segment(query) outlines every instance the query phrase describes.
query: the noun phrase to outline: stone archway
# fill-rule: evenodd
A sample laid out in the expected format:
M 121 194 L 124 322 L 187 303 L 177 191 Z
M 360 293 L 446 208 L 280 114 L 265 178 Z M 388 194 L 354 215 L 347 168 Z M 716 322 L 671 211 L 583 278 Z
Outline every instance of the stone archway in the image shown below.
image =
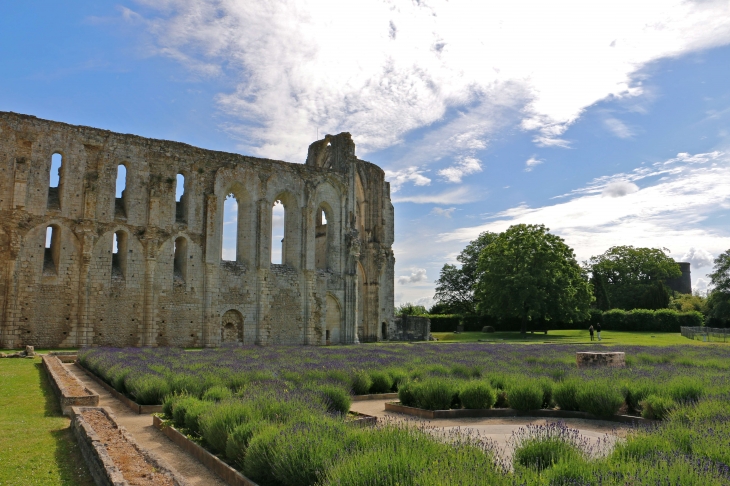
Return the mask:
M 243 343 L 243 316 L 238 311 L 231 309 L 224 313 L 221 320 L 221 344 L 236 343 Z
M 336 298 L 329 294 L 326 295 L 326 323 L 325 340 L 327 345 L 340 343 L 341 311 L 340 306 Z

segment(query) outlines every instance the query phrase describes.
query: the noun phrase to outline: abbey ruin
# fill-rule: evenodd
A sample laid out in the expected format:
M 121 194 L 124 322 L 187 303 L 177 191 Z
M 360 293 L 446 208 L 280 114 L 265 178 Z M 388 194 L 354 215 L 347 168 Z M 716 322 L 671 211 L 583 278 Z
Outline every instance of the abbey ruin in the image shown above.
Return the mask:
M 329 135 L 311 145 L 304 165 L 200 149 L 182 143 L 161 141 L 0 111 L 0 347 L 157 346 L 211 347 L 226 343 L 319 345 L 384 340 L 393 326 L 393 211 L 388 184 L 380 167 L 358 159 L 350 134 Z M 223 253 L 224 203 L 234 197 L 238 211 L 225 223 L 237 228 L 228 260 Z M 272 212 L 277 201 L 284 207 L 283 239 L 272 242 Z M 272 263 L 272 250 L 280 247 L 281 263 Z M 123 189 L 117 198 L 119 179 L 123 179 Z

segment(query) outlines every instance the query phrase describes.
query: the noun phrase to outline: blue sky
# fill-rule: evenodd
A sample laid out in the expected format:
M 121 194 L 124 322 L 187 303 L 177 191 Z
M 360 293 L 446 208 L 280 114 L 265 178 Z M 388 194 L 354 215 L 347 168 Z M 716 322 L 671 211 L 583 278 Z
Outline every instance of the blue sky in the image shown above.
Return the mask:
M 466 243 L 485 230 L 499 231 L 515 223 L 543 223 L 567 240 L 581 261 L 619 244 L 668 248 L 674 259 L 692 261 L 694 287 L 704 289 L 713 256 L 730 248 L 730 7 L 727 1 L 496 2 L 412 1 L 159 0 L 107 2 L 77 0 L 73 2 L 4 2 L 0 10 L 0 110 L 187 143 L 202 147 L 303 163 L 308 145 L 320 134 L 351 131 L 360 157 L 382 166 L 391 182 L 396 214 L 396 301 L 429 304 L 440 266 L 453 260 Z

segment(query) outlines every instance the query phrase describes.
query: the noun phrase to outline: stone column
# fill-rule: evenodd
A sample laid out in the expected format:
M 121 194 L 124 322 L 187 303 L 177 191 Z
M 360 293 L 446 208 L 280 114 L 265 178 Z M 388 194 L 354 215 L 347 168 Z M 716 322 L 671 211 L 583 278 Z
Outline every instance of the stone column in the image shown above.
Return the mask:
M 3 348 L 10 349 L 16 347 L 17 333 L 17 314 L 16 310 L 17 302 L 17 287 L 18 283 L 17 274 L 15 270 L 17 256 L 8 260 L 3 270 L 6 276 L 5 279 L 8 285 L 6 289 L 5 303 L 5 307 L 3 315 L 3 323 L 0 336 L 0 343 Z
M 218 197 L 214 194 L 207 194 L 206 199 L 206 219 L 205 234 L 206 240 L 204 262 L 205 260 L 204 277 L 201 341 L 202 347 L 217 347 L 218 341 L 213 339 L 212 333 L 216 316 L 218 280 L 218 273 L 221 256 L 221 242 L 222 234 L 218 234 L 223 224 L 219 221 L 220 213 L 218 209 Z
M 78 289 L 79 294 L 76 330 L 76 344 L 80 347 L 93 345 L 93 330 L 90 325 L 89 307 L 90 295 L 90 271 L 96 237 L 94 231 L 94 224 L 89 221 L 84 221 L 73 228 L 81 244 L 81 259 L 79 272 Z
M 158 250 L 159 239 L 155 238 L 146 239 L 142 242 L 145 244 L 145 272 L 144 295 L 144 309 L 142 331 L 142 346 L 157 346 L 156 339 L 157 328 L 156 324 L 157 294 L 155 287 L 156 258 Z

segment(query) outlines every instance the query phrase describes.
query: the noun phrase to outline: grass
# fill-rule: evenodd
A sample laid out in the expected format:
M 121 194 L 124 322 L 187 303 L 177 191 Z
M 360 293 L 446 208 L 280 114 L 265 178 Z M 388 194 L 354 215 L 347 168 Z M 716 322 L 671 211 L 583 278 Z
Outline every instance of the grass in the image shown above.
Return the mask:
M 0 486 L 21 485 L 57 485 L 90 486 L 94 484 L 70 429 L 70 420 L 62 415 L 58 401 L 52 390 L 46 374 L 42 368 L 39 359 L 2 359 L 0 363 L 0 445 Z
M 549 332 L 546 336 L 543 332 L 528 333 L 524 335 L 518 332 L 497 332 L 493 333 L 471 332 L 465 332 L 457 334 L 447 332 L 443 333 L 437 332 L 431 334 L 440 342 L 480 342 L 533 344 L 556 343 L 562 344 L 629 345 L 645 346 L 696 345 L 700 346 L 711 344 L 685 338 L 678 333 L 634 332 L 602 331 L 602 341 L 590 341 L 588 330 L 558 330 Z

